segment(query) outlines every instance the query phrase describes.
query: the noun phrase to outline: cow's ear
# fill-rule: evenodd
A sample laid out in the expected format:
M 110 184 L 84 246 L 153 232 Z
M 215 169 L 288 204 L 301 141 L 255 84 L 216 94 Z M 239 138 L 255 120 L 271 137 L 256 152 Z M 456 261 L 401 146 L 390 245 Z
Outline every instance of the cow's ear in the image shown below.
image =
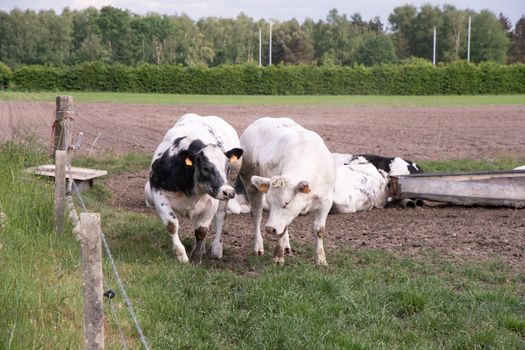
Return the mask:
M 265 193 L 269 190 L 271 182 L 271 179 L 263 177 L 257 176 L 253 176 L 252 175 L 251 180 L 252 185 L 256 187 L 260 192 L 264 192 Z
M 185 165 L 190 167 L 193 166 L 193 162 L 190 156 L 190 154 L 189 152 L 185 150 L 180 153 L 181 159 L 184 161 Z
M 242 156 L 243 152 L 244 151 L 240 148 L 234 148 L 226 152 L 225 153 L 226 157 L 228 158 L 230 163 L 232 163 L 236 161 Z
M 301 181 L 297 184 L 296 188 L 296 192 L 299 192 L 307 194 L 311 192 L 311 189 L 309 183 L 306 181 Z

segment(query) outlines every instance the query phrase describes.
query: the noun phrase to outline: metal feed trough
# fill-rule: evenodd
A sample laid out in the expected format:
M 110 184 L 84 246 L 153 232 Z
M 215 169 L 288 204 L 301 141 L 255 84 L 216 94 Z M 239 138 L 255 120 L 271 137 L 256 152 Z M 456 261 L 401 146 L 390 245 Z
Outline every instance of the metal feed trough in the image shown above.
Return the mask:
M 399 200 L 410 198 L 444 202 L 455 204 L 465 205 L 500 206 L 519 208 L 525 207 L 525 170 L 509 170 L 507 171 L 489 171 L 446 173 L 429 173 L 395 176 L 391 177 L 390 189 L 392 197 Z
M 87 190 L 93 186 L 94 179 L 102 176 L 107 175 L 107 171 L 94 169 L 75 167 L 71 167 L 71 176 L 75 182 L 77 188 L 80 193 Z M 42 165 L 37 167 L 28 168 L 27 171 L 33 174 L 38 175 L 44 176 L 55 177 L 55 165 L 51 164 L 46 165 Z M 66 178 L 70 180 L 70 172 L 68 168 L 66 168 Z M 75 187 L 72 189 L 75 191 Z

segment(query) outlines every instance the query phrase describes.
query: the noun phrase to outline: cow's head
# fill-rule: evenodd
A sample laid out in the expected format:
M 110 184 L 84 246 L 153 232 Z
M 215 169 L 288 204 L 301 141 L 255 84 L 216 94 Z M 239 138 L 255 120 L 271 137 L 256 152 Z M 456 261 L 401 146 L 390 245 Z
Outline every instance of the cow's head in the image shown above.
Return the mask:
M 311 190 L 309 182 L 304 180 L 299 181 L 295 181 L 285 176 L 275 176 L 271 178 L 272 179 L 258 176 L 252 176 L 251 180 L 252 184 L 260 191 L 266 193 L 266 198 L 269 209 L 269 217 L 266 226 L 266 233 L 280 235 L 284 233 L 288 225 L 301 213 L 311 200 Z
M 244 151 L 238 147 L 225 152 L 217 145 L 211 144 L 205 145 L 199 140 L 195 140 L 190 145 L 188 149 L 181 151 L 180 155 L 185 167 L 193 172 L 193 177 L 196 191 L 204 192 L 214 198 L 221 200 L 229 199 L 235 197 L 235 192 L 232 186 L 238 174 L 240 167 L 240 159 Z

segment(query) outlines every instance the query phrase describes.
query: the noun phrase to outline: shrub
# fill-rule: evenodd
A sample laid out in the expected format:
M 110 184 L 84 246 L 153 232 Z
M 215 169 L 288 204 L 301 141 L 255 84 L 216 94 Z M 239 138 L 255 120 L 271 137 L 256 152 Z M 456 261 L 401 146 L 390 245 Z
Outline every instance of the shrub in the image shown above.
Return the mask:
M 11 70 L 5 63 L 1 62 L 0 63 L 0 88 L 1 88 L 5 89 L 9 87 L 9 83 L 11 79 L 12 75 L 12 71 Z
M 145 64 L 133 67 L 118 64 L 112 65 L 100 62 L 91 62 L 68 67 L 30 66 L 22 66 L 16 69 L 11 77 L 9 67 L 0 64 L 0 78 L 5 87 L 5 81 L 11 81 L 14 88 L 26 90 L 75 90 L 170 93 L 183 94 L 252 95 L 365 95 L 369 94 L 402 95 L 471 94 L 506 94 L 525 93 L 525 65 L 500 65 L 488 62 L 477 65 L 462 61 L 434 66 L 426 60 L 411 58 L 399 64 L 387 64 L 368 67 L 361 65 L 346 67 L 330 65 L 320 67 L 304 65 L 287 66 L 282 64 L 269 67 L 260 67 L 253 65 L 228 65 L 211 68 L 200 66 L 185 67 L 178 65 L 158 65 Z

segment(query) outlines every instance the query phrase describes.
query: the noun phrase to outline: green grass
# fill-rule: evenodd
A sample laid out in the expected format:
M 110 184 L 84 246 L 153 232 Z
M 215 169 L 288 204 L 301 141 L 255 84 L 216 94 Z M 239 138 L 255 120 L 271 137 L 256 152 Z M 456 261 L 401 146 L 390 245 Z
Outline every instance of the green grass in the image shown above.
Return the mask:
M 201 267 L 179 264 L 171 253 L 171 241 L 159 220 L 154 216 L 128 212 L 111 207 L 106 200 L 104 184 L 98 183 L 98 190 L 84 193 L 88 208 L 102 213 L 102 223 L 127 291 L 133 303 L 146 336 L 154 349 L 418 349 L 481 349 L 486 348 L 521 349 L 525 347 L 525 274 L 513 271 L 501 261 L 453 263 L 435 253 L 415 258 L 397 258 L 381 250 L 347 250 L 329 255 L 329 267 L 317 268 L 312 264 L 314 251 L 293 242 L 306 256 L 289 259 L 284 267 L 274 266 L 269 255 L 261 257 L 249 255 L 248 261 L 231 271 L 226 263 L 205 259 Z M 79 244 L 68 233 L 59 238 L 52 231 L 52 183 L 22 174 L 24 167 L 47 161 L 45 154 L 29 149 L 27 145 L 9 144 L 0 147 L 0 211 L 7 213 L 7 224 L 0 233 L 0 349 L 56 348 L 82 348 L 82 311 Z M 81 163 L 100 168 L 109 167 L 111 174 L 145 168 L 148 163 L 140 154 L 94 160 L 81 158 Z M 139 342 L 121 296 L 114 299 L 130 348 L 139 348 Z M 106 329 L 106 349 L 121 349 L 116 327 L 105 300 L 108 325 Z M 104 268 L 108 285 L 118 290 L 106 261 Z M 469 171 L 488 165 L 474 162 Z M 446 163 L 435 162 L 434 167 L 446 167 Z M 184 245 L 192 245 L 191 239 L 184 238 Z M 225 257 L 232 253 L 226 245 Z
M 525 157 L 520 159 L 506 157 L 493 160 L 478 160 L 466 159 L 444 160 L 439 161 L 435 160 L 420 161 L 416 163 L 420 165 L 425 172 L 450 172 L 473 171 L 478 171 L 509 170 L 514 169 L 514 168 L 525 164 Z
M 67 92 L 24 92 L 0 91 L 0 100 L 9 101 L 53 101 L 57 95 L 73 95 L 75 102 L 101 102 L 145 104 L 202 105 L 309 105 L 332 106 L 462 106 L 497 105 L 525 105 L 525 95 L 491 95 L 459 96 L 455 95 L 445 96 L 310 96 L 235 96 L 229 95 L 225 96 L 213 95 L 186 95 L 143 93 L 88 92 L 71 91 Z
M 73 161 L 73 166 L 77 166 L 91 168 L 96 168 L 106 170 L 111 175 L 115 175 L 126 172 L 131 173 L 136 172 L 148 168 L 151 161 L 151 155 L 147 154 L 131 152 L 123 155 L 119 155 L 114 153 L 106 153 L 101 157 L 90 157 L 82 156 L 76 157 Z

